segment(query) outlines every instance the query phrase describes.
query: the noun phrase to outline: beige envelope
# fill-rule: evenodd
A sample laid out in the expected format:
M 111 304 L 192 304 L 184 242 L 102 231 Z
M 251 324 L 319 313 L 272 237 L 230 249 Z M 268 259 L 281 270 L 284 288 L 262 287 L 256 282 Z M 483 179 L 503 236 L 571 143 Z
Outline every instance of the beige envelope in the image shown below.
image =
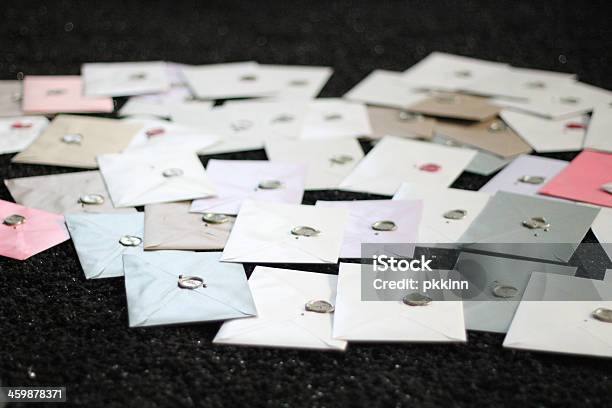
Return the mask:
M 528 144 L 500 119 L 494 118 L 482 122 L 472 123 L 461 123 L 449 121 L 440 121 L 436 123 L 435 132 L 455 140 L 458 142 L 478 148 L 506 158 L 531 152 L 531 146 Z
M 375 139 L 379 139 L 387 135 L 391 135 L 411 138 L 426 139 L 430 139 L 433 135 L 433 131 L 435 124 L 435 119 L 425 117 L 419 114 L 416 114 L 398 109 L 368 106 L 367 109 L 372 130 L 370 138 Z
M 202 218 L 203 214 L 189 212 L 191 201 L 145 205 L 145 212 L 144 250 L 218 250 L 223 249 L 228 238 L 235 221 L 235 217 L 229 217 L 227 222 L 216 224 L 204 222 Z
M 112 119 L 71 115 L 58 115 L 38 138 L 25 150 L 13 158 L 12 162 L 21 163 L 42 164 L 94 169 L 98 167 L 96 156 L 103 154 L 118 153 L 128 146 L 143 125 Z
M 114 208 L 101 175 L 99 171 L 87 171 L 60 174 L 9 179 L 3 181 L 16 202 L 25 206 L 59 214 L 70 213 L 98 213 L 135 212 L 135 208 Z M 102 202 L 87 201 L 87 196 L 96 198 Z
M 434 92 L 431 97 L 411 105 L 406 108 L 407 110 L 433 116 L 478 121 L 486 120 L 498 114 L 500 108 L 490 103 L 488 98 L 452 93 Z

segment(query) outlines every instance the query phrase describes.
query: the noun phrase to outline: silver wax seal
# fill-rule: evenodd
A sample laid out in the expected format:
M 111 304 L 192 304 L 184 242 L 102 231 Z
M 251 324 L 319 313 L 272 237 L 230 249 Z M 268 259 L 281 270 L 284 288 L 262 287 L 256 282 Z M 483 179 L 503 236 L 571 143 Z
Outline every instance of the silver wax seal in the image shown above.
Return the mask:
M 350 162 L 354 160 L 352 156 L 344 154 L 340 154 L 332 157 L 329 159 L 332 164 L 336 164 L 343 165 Z
M 13 214 L 8 216 L 3 220 L 4 225 L 13 226 L 19 225 L 25 223 L 26 218 L 24 216 L 17 214 Z
M 253 74 L 247 74 L 240 77 L 240 81 L 247 82 L 253 82 L 257 80 L 257 76 Z
M 237 132 L 246 130 L 252 127 L 253 126 L 253 122 L 249 120 L 244 119 L 241 119 L 234 121 L 230 124 L 230 128 L 234 131 Z
M 179 275 L 178 286 L 183 289 L 188 289 L 192 290 L 201 287 L 207 287 L 202 278 L 195 276 L 189 276 Z
M 491 132 L 501 132 L 506 130 L 507 129 L 507 125 L 503 122 L 500 120 L 495 120 L 489 124 L 488 130 Z
M 546 88 L 546 83 L 542 81 L 538 80 L 533 80 L 535 81 L 530 81 L 525 83 L 525 86 L 530 89 L 542 89 Z
M 455 76 L 459 78 L 468 78 L 472 76 L 472 75 L 471 71 L 467 69 L 462 69 L 464 70 L 458 70 L 454 72 Z
M 423 115 L 418 113 L 401 110 L 398 113 L 398 117 L 399 121 L 406 122 L 410 122 L 423 120 L 424 119 Z
M 389 220 L 380 220 L 382 221 L 377 221 L 372 224 L 371 227 L 373 230 L 380 231 L 392 231 L 397 229 L 397 225 L 393 221 Z
M 291 229 L 291 234 L 298 236 L 302 236 L 309 237 L 319 235 L 320 231 L 312 227 L 306 226 L 299 226 Z
M 143 80 L 147 78 L 147 73 L 145 72 L 138 72 L 130 74 L 129 79 L 132 80 Z
M 92 205 L 98 205 L 103 204 L 105 200 L 103 196 L 99 194 L 84 194 L 86 195 L 82 195 L 79 199 L 80 204 Z
M 169 168 L 162 171 L 162 173 L 163 177 L 167 177 L 168 178 L 182 176 L 183 174 L 183 170 L 179 168 Z
M 455 209 L 445 212 L 443 215 L 444 218 L 454 220 L 460 220 L 466 217 L 467 213 L 467 211 L 462 209 Z
M 446 104 L 456 103 L 456 98 L 454 95 L 448 94 L 435 94 L 433 97 L 436 102 Z
M 293 79 L 295 80 L 291 80 L 289 83 L 290 86 L 305 86 L 308 84 L 308 80 L 302 79 Z
M 576 97 L 570 96 L 565 96 L 567 97 L 562 97 L 559 99 L 561 103 L 565 104 L 574 105 L 578 104 L 580 101 L 580 99 Z
M 310 312 L 321 313 L 332 313 L 335 309 L 333 305 L 329 302 L 324 300 L 310 300 L 305 305 L 305 310 Z
M 273 119 L 272 122 L 273 123 L 288 123 L 294 121 L 294 116 L 287 114 L 281 114 Z
M 612 182 L 608 182 L 610 183 L 603 184 L 601 187 L 602 190 L 612 194 Z
M 432 299 L 429 297 L 420 293 L 416 292 L 407 295 L 402 298 L 402 302 L 407 305 L 412 306 L 425 306 L 431 303 Z
M 67 90 L 59 88 L 61 89 L 50 89 L 46 91 L 46 95 L 51 96 L 62 95 L 66 93 L 66 91 Z
M 282 187 L 282 182 L 278 180 L 264 180 L 259 183 L 258 186 L 259 189 L 270 190 L 277 189 L 281 187 Z
M 226 222 L 229 221 L 229 217 L 227 215 L 215 213 L 204 213 L 202 216 L 202 220 L 205 222 L 213 224 L 221 224 Z
M 324 115 L 324 120 L 329 121 L 336 121 L 342 119 L 342 114 L 338 113 L 329 113 Z
M 600 307 L 600 308 L 595 309 L 592 313 L 592 317 L 600 321 L 608 323 L 612 323 L 612 309 Z
M 67 134 L 63 136 L 61 140 L 65 143 L 68 144 L 81 144 L 83 137 L 81 134 L 75 133 L 71 133 L 73 134 Z
M 526 176 L 522 176 L 517 180 L 520 182 L 524 183 L 537 185 L 542 184 L 545 180 L 545 178 L 541 176 L 534 176 L 524 175 Z
M 512 286 L 503 284 L 497 284 L 493 287 L 492 292 L 495 297 L 502 298 L 511 298 L 515 297 L 518 293 L 518 289 Z
M 532 217 L 532 218 L 528 220 L 522 221 L 522 225 L 530 229 L 542 229 L 546 230 L 551 227 L 549 222 L 543 217 Z
M 124 246 L 133 247 L 138 246 L 142 243 L 142 239 L 136 236 L 128 235 L 124 235 L 119 239 L 119 243 Z

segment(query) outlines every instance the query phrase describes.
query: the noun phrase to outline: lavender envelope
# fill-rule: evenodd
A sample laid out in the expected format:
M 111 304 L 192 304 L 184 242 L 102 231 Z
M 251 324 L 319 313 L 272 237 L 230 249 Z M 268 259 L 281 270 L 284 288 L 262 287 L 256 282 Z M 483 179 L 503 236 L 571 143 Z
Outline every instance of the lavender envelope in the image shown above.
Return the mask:
M 521 155 L 515 159 L 480 189 L 479 191 L 491 194 L 493 194 L 500 190 L 527 195 L 536 195 L 540 188 L 565 168 L 570 163 L 566 161 L 542 157 L 527 155 Z M 525 175 L 531 178 L 525 180 Z M 543 178 L 543 180 L 537 179 L 533 177 Z
M 302 164 L 292 164 L 264 161 L 214 160 L 209 161 L 207 168 L 207 174 L 212 183 L 217 187 L 217 197 L 194 200 L 191 207 L 190 212 L 209 212 L 225 214 L 237 214 L 243 201 L 249 199 L 260 201 L 293 204 L 301 204 L 305 185 L 307 166 Z M 272 188 L 271 182 L 280 182 L 277 188 Z
M 14 203 L 0 200 L 0 255 L 19 260 L 24 260 L 34 255 L 70 239 L 64 223 L 64 216 L 26 207 Z M 24 217 L 23 222 L 14 225 L 15 216 Z
M 344 238 L 340 253 L 340 258 L 362 258 L 361 245 L 368 243 L 391 244 L 406 244 L 418 242 L 418 233 L 422 212 L 422 202 L 418 200 L 372 200 L 350 201 L 323 201 L 319 200 L 316 204 L 317 207 L 346 208 L 349 212 L 349 218 L 344 231 Z M 413 246 L 409 250 L 407 245 L 394 245 L 387 248 L 395 254 L 409 257 L 413 255 Z M 397 229 L 390 231 L 377 231 L 372 226 L 379 221 L 391 221 L 395 223 Z M 407 253 L 400 253 L 403 249 Z

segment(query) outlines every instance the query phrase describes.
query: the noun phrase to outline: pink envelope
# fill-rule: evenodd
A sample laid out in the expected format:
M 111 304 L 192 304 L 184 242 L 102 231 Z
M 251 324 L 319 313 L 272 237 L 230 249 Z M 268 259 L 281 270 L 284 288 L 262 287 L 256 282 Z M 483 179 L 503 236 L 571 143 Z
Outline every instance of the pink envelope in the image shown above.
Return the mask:
M 569 165 L 547 184 L 539 190 L 539 193 L 571 200 L 585 202 L 607 207 L 612 207 L 612 193 L 608 192 L 603 189 L 603 185 L 612 183 L 612 154 L 608 153 L 585 150 L 576 157 Z
M 34 255 L 69 239 L 69 235 L 64 223 L 64 216 L 26 207 L 10 202 L 0 200 L 0 255 L 19 260 L 24 260 Z M 25 217 L 21 223 L 15 223 L 16 216 Z
M 25 113 L 40 113 L 45 114 L 60 113 L 97 112 L 113 112 L 113 102 L 112 98 L 106 97 L 88 97 L 83 95 L 83 82 L 81 76 L 26 76 L 23 82 L 23 104 L 22 108 Z

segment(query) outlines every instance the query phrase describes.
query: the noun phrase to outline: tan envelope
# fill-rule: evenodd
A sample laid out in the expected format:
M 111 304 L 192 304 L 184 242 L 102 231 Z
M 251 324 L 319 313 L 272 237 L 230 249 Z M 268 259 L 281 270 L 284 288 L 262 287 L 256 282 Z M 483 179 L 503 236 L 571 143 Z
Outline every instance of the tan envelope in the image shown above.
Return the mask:
M 143 125 L 112 119 L 70 115 L 59 115 L 51 123 L 39 138 L 25 150 L 13 158 L 11 162 L 20 163 L 42 164 L 94 169 L 98 167 L 95 156 L 111 153 L 118 153 L 128 146 Z M 71 140 L 78 139 L 80 134 L 80 143 L 66 143 Z
M 145 221 L 144 250 L 218 250 L 223 249 L 234 224 L 235 217 L 229 217 L 227 222 L 219 224 L 205 223 L 202 219 L 202 214 L 194 213 L 189 213 L 190 201 L 171 203 L 145 205 Z
M 439 92 L 433 94 L 429 98 L 408 106 L 407 110 L 433 116 L 478 121 L 485 120 L 497 115 L 500 110 L 500 108 L 490 103 L 488 98 L 460 94 Z
M 61 174 L 9 179 L 3 181 L 16 202 L 25 206 L 59 214 L 70 213 L 96 213 L 135 212 L 135 208 L 114 208 L 101 175 L 98 171 L 87 171 Z M 88 195 L 102 196 L 102 203 L 95 203 L 86 199 Z M 81 198 L 85 198 L 86 203 L 81 202 Z
M 375 139 L 379 139 L 387 135 L 391 135 L 411 138 L 426 139 L 430 139 L 433 135 L 433 131 L 435 124 L 435 119 L 425 117 L 419 114 L 415 114 L 398 109 L 380 107 L 368 106 L 367 109 L 372 130 L 370 138 Z
M 13 80 L 4 80 L 0 82 L 0 117 L 4 117 L 19 116 L 23 114 L 21 107 L 22 93 L 22 85 L 21 81 Z
M 527 153 L 532 151 L 531 146 L 528 144 L 500 119 L 494 118 L 483 122 L 473 123 L 460 123 L 448 121 L 437 121 L 435 128 L 435 132 L 455 140 L 463 144 L 469 145 L 492 153 L 505 158 Z

